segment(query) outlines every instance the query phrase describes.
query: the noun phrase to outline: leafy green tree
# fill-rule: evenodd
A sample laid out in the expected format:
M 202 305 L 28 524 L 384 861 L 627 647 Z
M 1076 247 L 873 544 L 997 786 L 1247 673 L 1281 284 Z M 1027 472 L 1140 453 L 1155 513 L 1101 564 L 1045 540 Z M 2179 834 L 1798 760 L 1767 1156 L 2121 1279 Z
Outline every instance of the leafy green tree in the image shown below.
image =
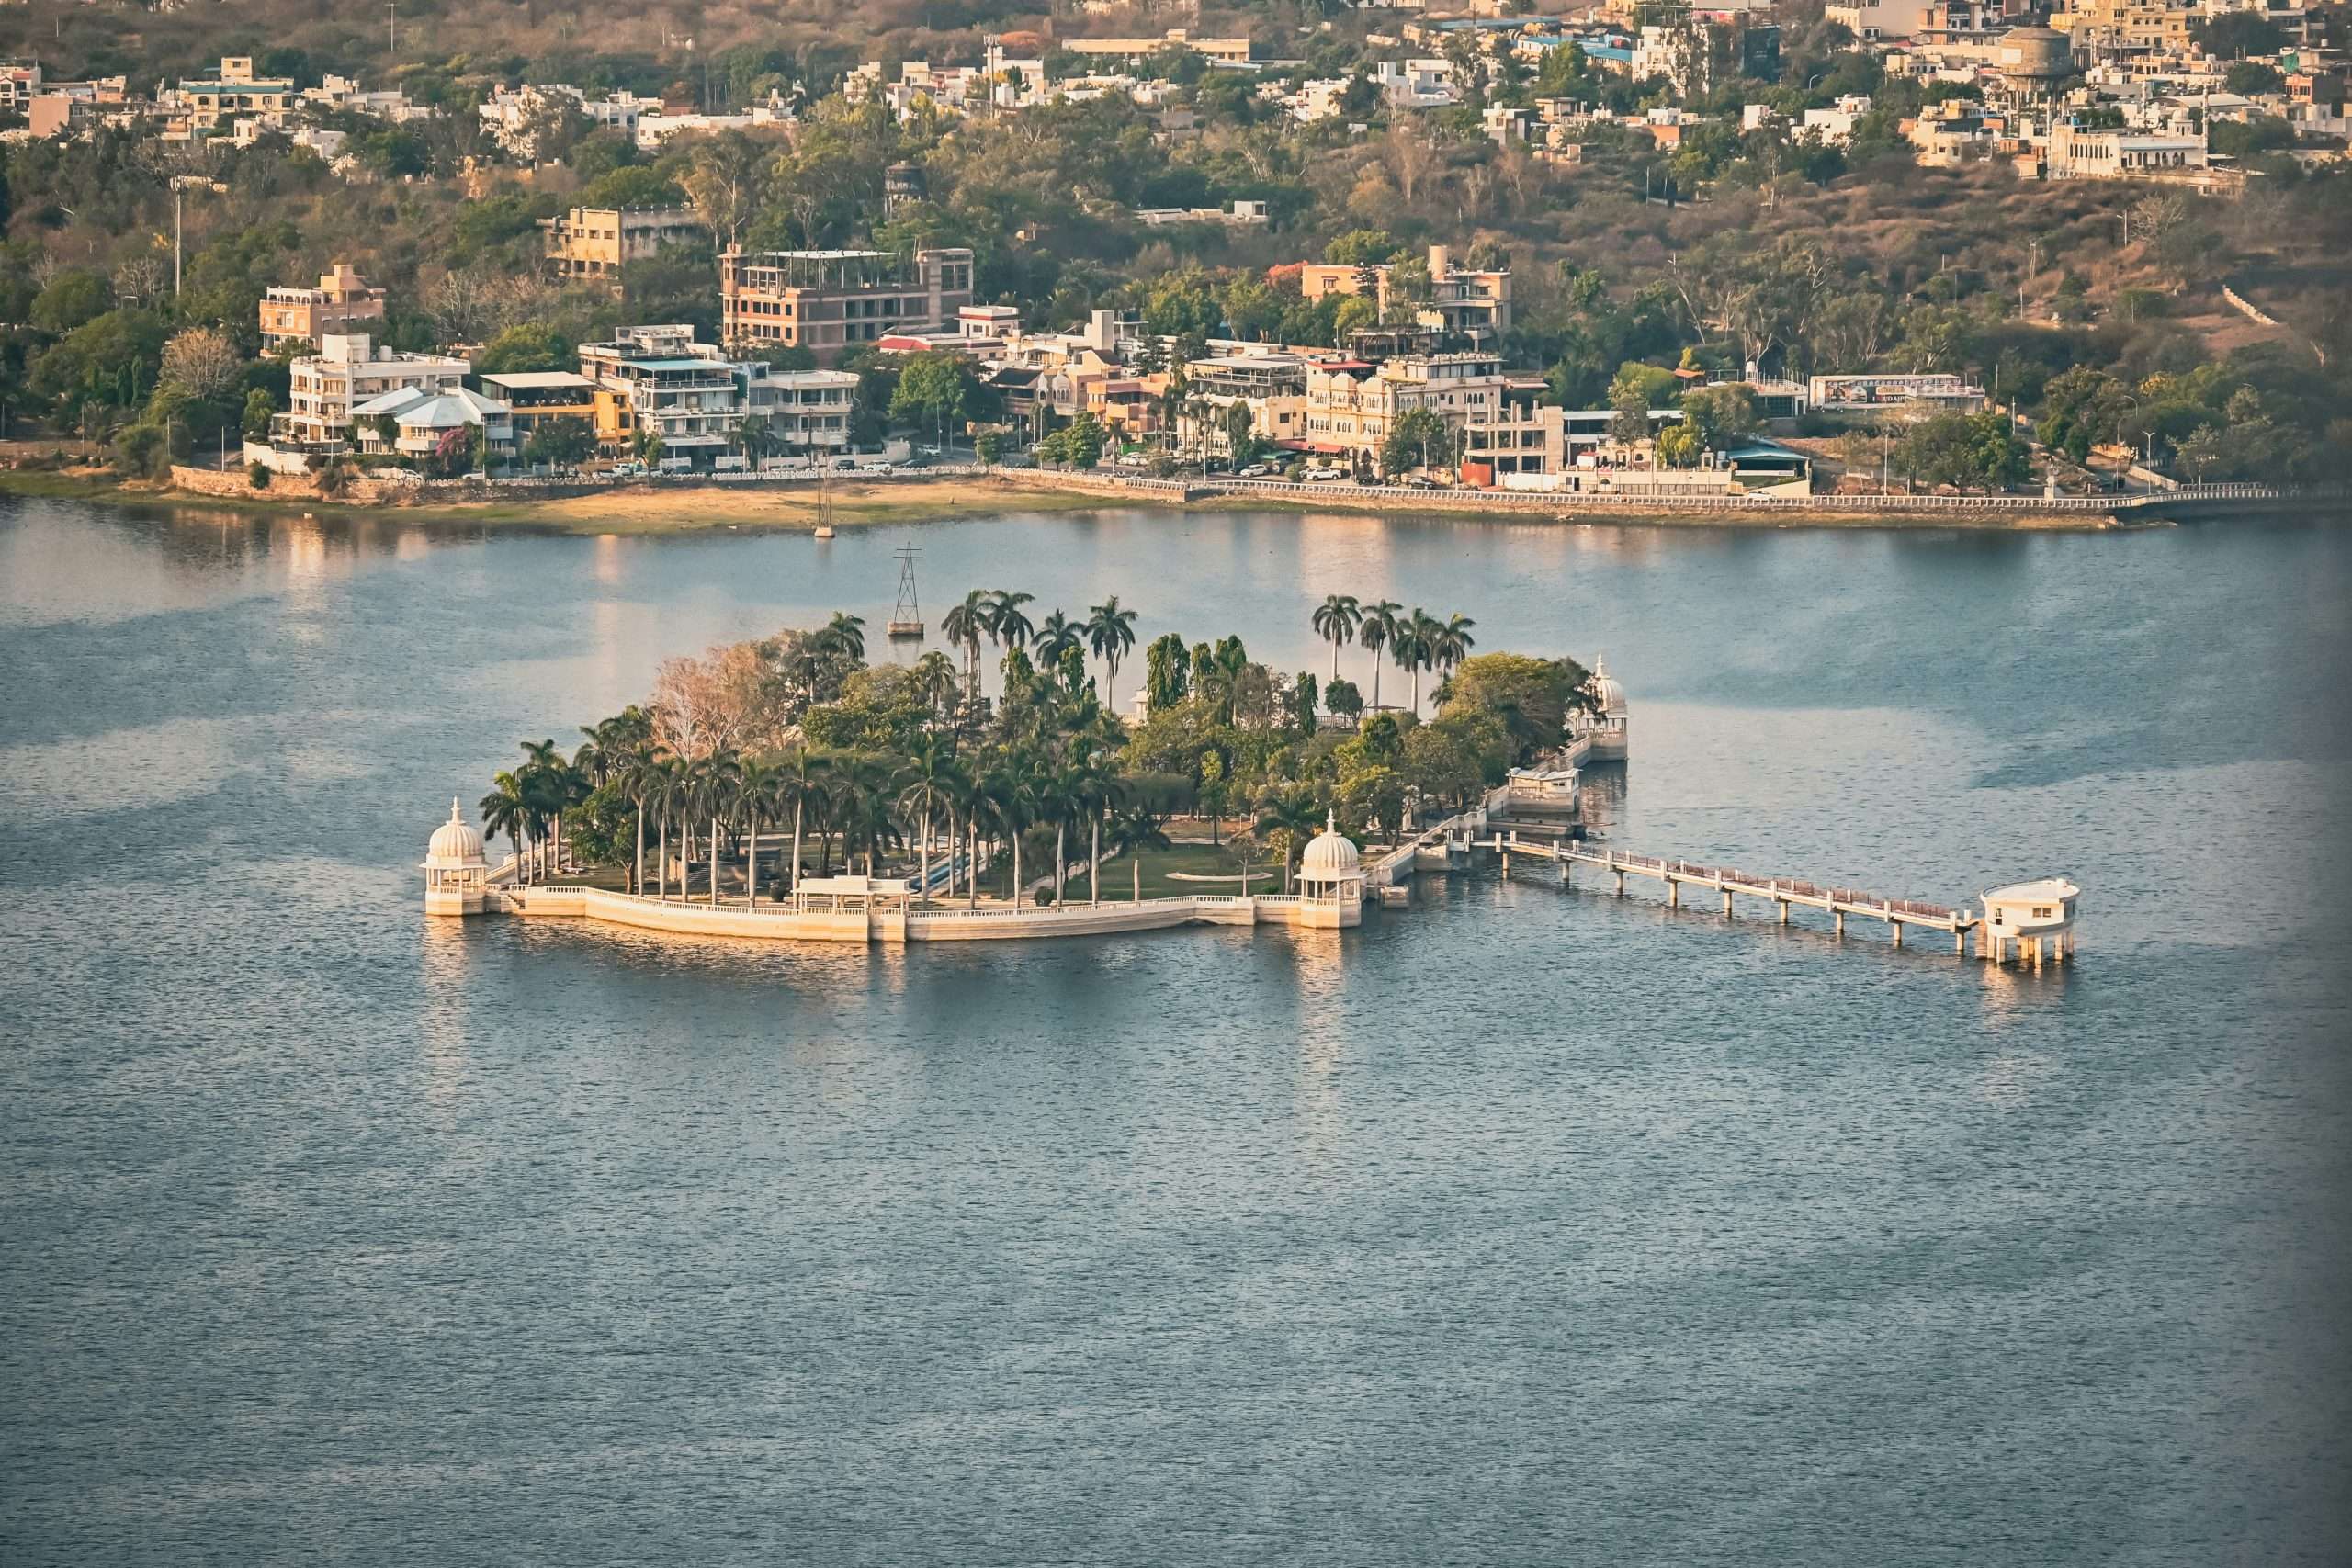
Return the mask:
M 1458 714 L 1487 713 L 1499 722 L 1516 745 L 1515 761 L 1523 761 L 1560 745 L 1570 712 L 1590 710 L 1589 673 L 1572 659 L 1545 660 L 1498 651 L 1465 659 L 1449 678 L 1447 697 L 1439 714 L 1440 723 Z
M 1620 365 L 1608 388 L 1609 405 L 1616 412 L 1611 425 L 1611 437 L 1629 446 L 1651 436 L 1650 410 L 1675 405 L 1679 384 L 1671 371 L 1642 362 L 1629 361 Z
M 2242 60 L 2232 64 L 2223 77 L 2226 91 L 2249 97 L 2283 91 L 2285 85 L 2284 77 L 2275 66 L 2258 61 Z
M 1070 423 L 1036 444 L 1036 452 L 1045 459 L 1070 468 L 1091 469 L 1100 462 L 1107 439 L 1107 433 L 1097 417 L 1090 410 L 1081 412 Z
M 1411 409 L 1393 421 L 1381 450 L 1383 474 L 1395 476 L 1415 468 L 1442 469 L 1453 464 L 1459 448 L 1456 428 L 1432 409 Z
M 271 421 L 277 411 L 277 401 L 266 389 L 256 388 L 247 393 L 243 406 L 241 427 L 243 434 L 249 439 L 266 440 Z
M 1744 384 L 1724 384 L 1695 389 L 1683 394 L 1680 400 L 1684 428 L 1691 432 L 1701 450 L 1724 450 L 1736 441 L 1752 434 L 1758 423 L 1751 389 Z
M 41 353 L 33 364 L 30 378 L 33 391 L 53 402 L 79 407 L 93 403 L 114 408 L 131 408 L 141 402 L 156 384 L 166 328 L 159 317 L 150 311 L 113 310 L 88 320 Z
M 1334 679 L 1325 689 L 1323 695 L 1324 707 L 1329 711 L 1351 721 L 1359 717 L 1363 709 L 1363 697 L 1353 682 L 1341 679 Z
M 60 335 L 73 332 L 109 310 L 113 302 L 107 281 L 98 274 L 83 268 L 67 268 L 60 271 L 42 288 L 30 307 L 30 323 L 41 332 Z
M 2285 35 L 2278 24 L 2255 11 L 2236 10 L 2193 19 L 2188 24 L 2189 36 L 2210 53 L 2224 58 L 2275 54 L 2285 43 Z
M 538 423 L 525 442 L 521 455 L 525 463 L 568 468 L 582 464 L 596 450 L 594 428 L 584 420 L 572 416 L 560 416 Z
M 1154 640 L 1147 649 L 1146 687 L 1148 711 L 1155 713 L 1170 709 L 1184 701 L 1189 689 L 1187 649 L 1180 634 L 1170 632 Z
M 1406 249 L 1391 233 L 1383 230 L 1357 229 L 1339 235 L 1325 247 L 1324 260 L 1329 265 L 1367 267 L 1389 263 Z
M 503 329 L 484 346 L 473 367 L 479 375 L 497 375 L 565 370 L 576 363 L 577 344 L 546 322 L 523 322 Z
M 945 349 L 917 354 L 903 361 L 888 408 L 891 419 L 932 427 L 944 446 L 950 423 L 961 423 L 977 394 L 977 374 L 969 356 Z
M 153 423 L 139 423 L 126 426 L 117 434 L 113 445 L 113 457 L 116 468 L 130 478 L 145 479 L 159 477 L 169 463 L 172 456 L 168 435 L 164 427 Z

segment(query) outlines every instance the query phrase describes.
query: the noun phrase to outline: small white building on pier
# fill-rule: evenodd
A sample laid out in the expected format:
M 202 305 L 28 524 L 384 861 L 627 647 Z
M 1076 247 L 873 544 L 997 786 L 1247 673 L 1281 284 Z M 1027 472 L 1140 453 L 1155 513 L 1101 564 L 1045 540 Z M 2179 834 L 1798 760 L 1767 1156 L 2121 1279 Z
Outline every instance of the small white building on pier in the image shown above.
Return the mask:
M 1984 916 L 1978 926 L 1979 955 L 1997 963 L 2006 962 L 2012 949 L 2018 961 L 2033 965 L 2071 959 L 2075 948 L 2075 912 L 2081 889 L 2065 876 L 2052 876 L 1991 889 L 1983 894 Z

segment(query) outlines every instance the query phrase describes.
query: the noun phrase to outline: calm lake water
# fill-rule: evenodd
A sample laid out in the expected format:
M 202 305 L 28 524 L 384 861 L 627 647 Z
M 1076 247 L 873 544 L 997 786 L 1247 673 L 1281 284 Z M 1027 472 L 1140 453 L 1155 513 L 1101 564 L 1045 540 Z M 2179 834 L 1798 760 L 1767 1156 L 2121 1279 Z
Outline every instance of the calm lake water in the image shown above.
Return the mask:
M 2073 536 L 1622 530 L 1274 515 L 1005 518 L 871 535 L 605 539 L 191 518 L 0 500 L 0 1562 L 42 1563 L 2196 1563 L 2341 1561 L 2349 1497 L 2346 886 L 2352 534 L 2314 525 Z M 1256 655 L 1329 674 L 1306 615 L 1330 591 L 1475 615 L 1482 647 L 1606 656 L 1633 697 L 1634 761 L 1596 788 L 1611 842 L 1950 900 L 2020 874 L 2066 870 L 2086 887 L 2080 967 L 2040 976 L 1595 892 L 1462 877 L 1351 933 L 1183 931 L 1080 943 L 863 953 L 661 941 L 492 919 L 426 928 L 416 863 L 453 791 L 472 803 L 523 736 L 563 735 L 642 694 L 659 659 L 851 608 L 878 629 L 911 536 L 932 622 L 969 585 L 1021 587 L 1073 612 L 1113 592 L 1143 612 L 1137 636 L 1242 634 Z

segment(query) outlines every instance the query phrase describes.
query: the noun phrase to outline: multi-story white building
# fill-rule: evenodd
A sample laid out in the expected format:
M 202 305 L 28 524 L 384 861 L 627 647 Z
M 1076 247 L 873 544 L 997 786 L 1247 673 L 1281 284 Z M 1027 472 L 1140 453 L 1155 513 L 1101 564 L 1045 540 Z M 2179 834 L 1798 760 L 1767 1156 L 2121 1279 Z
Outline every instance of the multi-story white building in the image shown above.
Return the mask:
M 661 437 L 662 457 L 705 465 L 736 446 L 744 419 L 756 415 L 766 421 L 772 440 L 777 446 L 814 450 L 844 448 L 849 446 L 858 378 L 854 373 L 822 370 L 784 373 L 761 361 L 734 362 L 717 345 L 695 342 L 691 325 L 671 324 L 624 328 L 614 341 L 581 346 L 581 374 L 599 386 L 597 434 L 600 445 L 617 451 L 649 430 Z
M 273 416 L 267 446 L 248 442 L 247 457 L 293 472 L 309 466 L 309 459 L 347 452 L 354 409 L 386 393 L 411 388 L 432 395 L 458 389 L 471 367 L 463 358 L 402 353 L 381 348 L 364 333 L 328 333 L 322 338 L 320 354 L 298 357 L 290 363 L 289 410 Z

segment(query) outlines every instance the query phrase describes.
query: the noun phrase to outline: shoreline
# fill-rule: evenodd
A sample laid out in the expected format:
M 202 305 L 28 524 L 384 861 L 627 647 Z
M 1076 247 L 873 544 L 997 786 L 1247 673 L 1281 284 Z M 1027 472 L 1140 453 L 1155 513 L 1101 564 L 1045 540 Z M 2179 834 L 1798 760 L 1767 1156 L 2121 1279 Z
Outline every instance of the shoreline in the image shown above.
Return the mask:
M 1294 494 L 1261 495 L 1029 470 L 1000 470 L 991 474 L 849 479 L 832 488 L 831 520 L 838 528 L 903 525 L 956 516 L 1125 510 L 1352 513 L 1425 519 L 1577 526 L 1616 525 L 1766 530 L 1810 528 L 2024 532 L 2102 532 L 2177 526 L 2179 519 L 2152 513 L 2123 514 L 2098 509 L 2048 513 L 2023 506 L 1987 510 L 1838 504 L 1836 497 L 1816 497 L 1811 504 L 1745 511 L 1718 507 L 1664 508 L 1647 501 L 1618 502 L 1549 497 L 1487 505 L 1486 496 L 1332 493 L 1329 500 Z M 164 482 L 121 480 L 102 470 L 0 469 L 0 495 L 189 507 L 250 513 L 407 521 L 537 530 L 579 536 L 646 536 L 711 531 L 813 532 L 821 497 L 808 484 L 639 484 L 541 497 L 466 499 L 430 503 L 352 502 L 256 492 L 224 494 Z M 2310 503 L 2249 504 L 2247 512 L 2305 511 Z

